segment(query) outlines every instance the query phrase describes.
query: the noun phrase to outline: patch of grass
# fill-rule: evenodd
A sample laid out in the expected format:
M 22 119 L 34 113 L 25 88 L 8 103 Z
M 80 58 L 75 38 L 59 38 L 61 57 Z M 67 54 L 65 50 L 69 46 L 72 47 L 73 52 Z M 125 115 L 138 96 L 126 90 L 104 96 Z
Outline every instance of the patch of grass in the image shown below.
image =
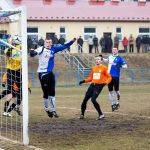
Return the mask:
M 48 118 L 48 117 L 44 110 L 43 103 L 42 92 L 40 88 L 33 88 L 30 96 L 29 103 L 30 112 L 29 123 L 29 128 L 30 144 L 45 150 L 111 150 L 150 150 L 150 141 L 149 143 L 150 135 L 150 117 L 150 106 L 149 99 L 150 95 L 149 88 L 150 90 L 150 85 L 121 85 L 120 89 L 121 95 L 121 105 L 120 109 L 116 112 L 111 113 L 111 104 L 108 98 L 108 90 L 106 86 L 97 99 L 106 117 L 104 120 L 96 121 L 97 113 L 94 109 L 90 99 L 87 106 L 88 111 L 85 112 L 86 120 L 79 120 L 78 118 L 80 114 L 80 106 L 85 94 L 88 85 L 76 87 L 56 87 L 56 105 L 57 111 L 60 116 L 58 119 L 54 118 Z M 21 149 L 22 147 L 18 145 L 17 149 Z M 13 150 L 13 147 L 8 150 Z

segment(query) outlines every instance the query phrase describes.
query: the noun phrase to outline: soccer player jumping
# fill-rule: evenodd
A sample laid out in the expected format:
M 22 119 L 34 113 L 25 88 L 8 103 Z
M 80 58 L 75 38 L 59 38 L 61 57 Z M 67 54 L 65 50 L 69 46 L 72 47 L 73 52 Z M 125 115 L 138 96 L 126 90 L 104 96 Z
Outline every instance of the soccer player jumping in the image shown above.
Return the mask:
M 76 40 L 75 38 L 69 42 L 63 45 L 59 46 L 53 46 L 52 43 L 52 39 L 48 38 L 46 38 L 45 41 L 44 46 L 42 46 L 34 50 L 35 49 L 31 49 L 30 52 L 30 56 L 33 57 L 37 55 L 38 55 L 39 59 L 39 68 L 38 66 L 39 79 L 41 84 L 42 92 L 43 90 L 44 106 L 45 110 L 50 118 L 54 117 L 58 117 L 58 116 L 55 110 L 55 77 L 52 70 L 53 70 L 54 66 L 54 57 L 55 53 L 56 53 L 65 49 L 71 46 Z M 50 101 L 51 107 L 49 111 L 48 104 Z
M 84 119 L 84 115 L 86 108 L 87 103 L 90 98 L 91 98 L 91 100 L 94 106 L 98 113 L 98 115 L 99 115 L 97 120 L 99 120 L 105 117 L 104 116 L 104 115 L 101 110 L 100 106 L 96 100 L 105 85 L 110 83 L 111 79 L 112 79 L 110 75 L 107 71 L 107 67 L 103 65 L 102 66 L 102 62 L 103 60 L 102 55 L 98 55 L 100 56 L 96 57 L 96 66 L 93 67 L 91 72 L 88 78 L 84 80 L 79 82 L 79 86 L 80 85 L 83 83 L 91 82 L 91 83 L 86 93 L 81 106 L 81 112 L 80 119 Z
M 118 55 L 118 50 L 117 48 L 113 48 L 112 51 L 112 55 L 111 55 L 106 59 L 102 59 L 105 60 L 103 61 L 108 63 L 108 71 L 112 77 L 112 81 L 108 84 L 109 96 L 110 101 L 111 99 L 112 106 L 111 104 L 112 110 L 112 111 L 117 110 L 120 106 L 120 95 L 119 88 L 120 72 L 120 68 L 125 68 L 126 70 L 127 66 L 126 61 L 122 57 Z

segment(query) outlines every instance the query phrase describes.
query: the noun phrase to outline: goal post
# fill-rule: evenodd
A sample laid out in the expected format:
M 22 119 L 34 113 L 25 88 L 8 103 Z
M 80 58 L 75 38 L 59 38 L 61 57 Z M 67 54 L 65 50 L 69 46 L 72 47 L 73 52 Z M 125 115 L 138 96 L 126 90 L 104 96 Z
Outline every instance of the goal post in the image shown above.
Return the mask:
M 26 7 L 22 7 L 21 10 L 21 29 L 22 45 L 22 80 L 23 78 L 22 83 L 22 94 L 23 102 L 22 100 L 23 104 L 22 102 L 23 110 L 23 143 L 24 145 L 28 145 L 29 143 L 28 128 L 29 116 L 28 111 L 29 113 L 28 104 L 28 63 L 27 46 L 27 22 Z
M 9 17 L 13 15 L 18 15 L 19 17 L 19 21 L 18 21 L 20 28 L 21 46 L 22 47 L 21 49 L 22 70 L 21 68 L 22 82 L 22 106 L 23 116 L 21 120 L 22 120 L 21 127 L 19 127 L 23 129 L 19 130 L 22 132 L 20 138 L 21 136 L 21 143 L 22 141 L 24 145 L 28 145 L 29 143 L 28 126 L 29 119 L 28 98 L 28 60 L 27 43 L 27 22 L 26 7 L 24 6 L 20 7 L 19 7 L 12 10 L 0 10 L 0 18 L 6 17 L 10 18 Z M 0 43 L 2 43 L 9 47 L 13 48 L 16 50 L 20 51 L 20 49 L 19 49 L 8 43 L 4 41 L 2 40 L 4 39 L 0 39 Z M 11 123 L 10 127 L 13 127 L 12 122 L 13 119 L 10 121 Z M 0 69 L 0 74 L 3 74 L 2 69 Z M 3 23 L 3 28 L 6 24 L 4 23 Z M 7 127 L 8 127 L 8 123 L 7 125 L 3 125 Z M 8 25 L 9 27 L 9 23 L 7 23 L 7 27 Z M 2 66 L 1 68 L 5 67 L 7 66 Z M 3 119 L 3 117 L 1 120 L 2 123 Z M 0 25 L 0 30 L 1 28 L 1 23 Z M 2 63 L 4 64 L 6 65 L 6 63 Z M 8 129 L 11 130 L 12 133 L 12 129 Z M 18 119 L 18 117 L 15 118 Z M 12 30 L 14 29 L 9 29 Z M 3 57 L 5 56 L 0 56 Z M 18 132 L 17 130 L 16 133 Z M 6 120 L 8 120 L 7 118 Z M 14 21 L 15 23 L 15 20 Z M 5 69 L 6 71 L 6 68 Z

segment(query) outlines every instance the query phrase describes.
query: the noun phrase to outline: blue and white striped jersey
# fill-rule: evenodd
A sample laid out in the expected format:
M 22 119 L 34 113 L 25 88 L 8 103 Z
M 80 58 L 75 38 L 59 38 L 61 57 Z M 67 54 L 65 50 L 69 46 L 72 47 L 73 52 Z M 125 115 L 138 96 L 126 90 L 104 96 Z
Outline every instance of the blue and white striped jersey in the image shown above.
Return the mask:
M 65 49 L 71 46 L 74 42 L 73 40 L 71 41 L 70 42 L 63 45 L 57 46 L 51 46 L 51 49 L 46 49 L 45 47 L 42 53 L 43 46 L 38 48 L 33 51 L 35 52 L 30 53 L 30 56 L 33 57 L 37 55 L 38 55 L 39 59 L 39 64 L 37 72 L 41 73 L 45 73 L 50 72 L 53 70 L 54 66 L 54 57 L 55 53 L 56 53 Z
M 108 58 L 108 71 L 112 77 L 120 77 L 120 68 L 123 67 L 123 69 L 126 65 L 127 66 L 126 62 L 121 56 L 117 55 L 118 56 L 110 55 Z

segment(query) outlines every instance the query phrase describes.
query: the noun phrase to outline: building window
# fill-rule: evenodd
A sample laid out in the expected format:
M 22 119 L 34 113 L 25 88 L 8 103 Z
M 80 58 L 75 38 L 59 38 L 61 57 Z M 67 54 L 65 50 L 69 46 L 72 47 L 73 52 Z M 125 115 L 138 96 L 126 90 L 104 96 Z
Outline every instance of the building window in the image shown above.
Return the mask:
M 38 34 L 38 27 L 28 27 L 27 30 L 27 37 L 33 40 L 34 41 L 38 41 L 38 37 L 39 39 Z
M 116 29 L 116 33 L 118 36 L 120 41 L 122 41 L 122 32 L 121 27 L 117 27 Z
M 85 27 L 84 30 L 84 40 L 88 40 L 88 39 L 91 35 L 93 37 L 95 34 L 96 36 L 96 28 L 94 27 Z
M 66 32 L 65 27 L 60 27 L 60 37 L 64 37 L 62 38 L 66 39 Z
M 146 27 L 147 28 L 141 27 L 139 29 L 139 33 L 140 35 L 144 35 L 148 34 L 149 36 L 150 32 L 150 28 Z

